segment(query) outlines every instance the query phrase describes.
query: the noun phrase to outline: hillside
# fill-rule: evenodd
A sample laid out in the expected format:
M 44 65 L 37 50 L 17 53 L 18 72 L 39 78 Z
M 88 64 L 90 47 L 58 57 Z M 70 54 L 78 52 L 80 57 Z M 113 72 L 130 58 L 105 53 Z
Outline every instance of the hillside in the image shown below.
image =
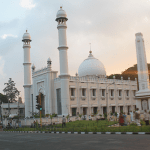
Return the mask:
M 115 75 L 116 79 L 121 79 L 121 75 L 122 76 L 124 80 L 128 80 L 128 77 L 130 77 L 130 80 L 135 80 L 136 77 L 138 80 L 137 68 L 137 64 L 133 65 L 135 66 L 130 67 L 124 71 L 120 74 L 110 74 L 112 75 L 108 76 L 108 79 L 113 79 L 113 75 L 114 77 Z M 148 64 L 148 72 L 150 76 L 150 64 Z

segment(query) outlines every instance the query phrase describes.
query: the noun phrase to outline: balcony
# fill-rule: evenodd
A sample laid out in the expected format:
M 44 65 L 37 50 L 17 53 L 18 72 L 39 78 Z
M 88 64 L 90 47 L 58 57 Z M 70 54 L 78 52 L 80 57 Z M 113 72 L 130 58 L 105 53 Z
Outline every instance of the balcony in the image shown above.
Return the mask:
M 125 100 L 129 100 L 129 96 L 124 97 L 127 99 Z
M 105 96 L 101 96 L 101 99 L 104 100 L 105 100 L 106 97 Z
M 118 96 L 118 99 L 121 100 L 122 100 L 122 96 Z
M 81 96 L 81 98 L 83 101 L 86 100 L 86 96 Z
M 75 96 L 70 96 L 70 100 L 73 101 L 75 100 Z
M 113 100 L 114 100 L 114 96 L 110 96 L 110 99 Z
M 91 98 L 92 100 L 96 100 L 96 96 L 92 96 Z

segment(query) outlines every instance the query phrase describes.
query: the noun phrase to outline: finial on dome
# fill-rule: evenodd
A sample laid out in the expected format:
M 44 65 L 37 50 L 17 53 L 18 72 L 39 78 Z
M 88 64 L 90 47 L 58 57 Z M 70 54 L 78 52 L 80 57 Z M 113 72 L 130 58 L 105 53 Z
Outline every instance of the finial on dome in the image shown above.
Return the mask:
M 92 54 L 91 47 L 91 43 L 89 43 L 90 45 L 90 49 L 89 53 Z
M 51 68 L 50 69 L 51 71 L 52 60 L 51 62 L 50 56 L 47 61 L 47 67 Z
M 27 31 L 23 34 L 23 38 L 22 41 L 25 42 L 31 42 L 32 41 L 31 38 L 30 33 L 29 35 L 28 30 L 25 30 Z
M 78 76 L 78 75 L 77 71 L 75 75 Z
M 35 71 L 35 65 L 33 63 L 32 68 L 32 70 Z

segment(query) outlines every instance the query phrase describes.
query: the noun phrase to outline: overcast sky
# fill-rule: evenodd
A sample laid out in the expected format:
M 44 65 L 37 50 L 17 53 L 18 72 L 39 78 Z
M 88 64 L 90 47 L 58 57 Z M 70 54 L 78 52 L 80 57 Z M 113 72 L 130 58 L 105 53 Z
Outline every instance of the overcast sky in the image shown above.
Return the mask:
M 136 57 L 135 40 L 135 33 L 142 32 L 144 37 L 147 57 L 147 62 L 150 63 L 150 0 L 0 0 L 1 3 L 0 8 L 0 92 L 2 92 L 4 88 L 4 83 L 8 82 L 8 79 L 11 78 L 15 81 L 17 89 L 21 91 L 21 95 L 23 96 L 23 58 L 22 37 L 26 29 L 27 29 L 30 34 L 32 39 L 31 46 L 31 62 L 35 64 L 37 70 L 46 66 L 48 57 L 52 58 L 52 69 L 59 72 L 59 63 L 58 38 L 57 23 L 55 20 L 57 11 L 58 11 L 62 5 L 68 16 L 67 27 L 68 54 L 69 72 L 71 76 L 74 76 L 77 71 L 79 66 L 88 56 L 90 48 L 89 43 L 91 44 L 93 55 L 103 63 L 105 67 L 107 75 L 116 73 L 120 73 L 129 67 L 137 63 Z

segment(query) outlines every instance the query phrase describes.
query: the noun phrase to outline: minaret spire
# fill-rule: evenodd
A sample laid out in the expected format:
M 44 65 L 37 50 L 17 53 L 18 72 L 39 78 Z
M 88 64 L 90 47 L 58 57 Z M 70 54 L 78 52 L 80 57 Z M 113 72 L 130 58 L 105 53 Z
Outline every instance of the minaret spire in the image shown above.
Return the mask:
M 31 116 L 30 111 L 31 113 L 31 106 L 30 108 L 31 104 L 30 96 L 31 82 L 31 68 L 30 55 L 30 51 L 31 45 L 30 47 L 31 37 L 29 33 L 27 33 L 27 29 L 25 34 L 24 32 L 22 43 L 23 41 L 24 57 L 24 64 L 23 62 L 24 68 L 24 91 L 25 107 L 25 117 L 29 117 Z
M 61 92 L 61 99 L 60 103 L 57 104 L 57 107 L 58 115 L 66 115 L 70 114 L 70 105 L 69 88 L 69 81 L 70 77 L 68 69 L 68 56 L 67 52 L 68 48 L 67 43 L 67 38 L 66 33 L 67 25 L 66 23 L 68 19 L 67 20 L 67 15 L 65 11 L 64 11 L 61 6 L 60 9 L 57 14 L 56 19 L 56 20 L 58 23 L 57 27 L 58 31 L 59 39 L 59 46 L 58 48 L 59 52 L 60 70 L 60 76 L 59 76 L 61 80 L 61 88 L 59 92 L 56 94 L 60 94 Z
M 141 111 L 142 109 L 144 110 L 149 108 L 150 110 L 150 97 L 149 80 L 148 69 L 146 55 L 145 47 L 144 43 L 143 34 L 141 33 L 136 33 L 135 35 L 136 37 L 136 41 L 135 39 L 136 45 L 137 61 L 138 78 L 139 87 L 139 91 L 137 93 L 136 91 L 136 96 L 137 102 L 136 100 L 137 109 L 138 107 Z

